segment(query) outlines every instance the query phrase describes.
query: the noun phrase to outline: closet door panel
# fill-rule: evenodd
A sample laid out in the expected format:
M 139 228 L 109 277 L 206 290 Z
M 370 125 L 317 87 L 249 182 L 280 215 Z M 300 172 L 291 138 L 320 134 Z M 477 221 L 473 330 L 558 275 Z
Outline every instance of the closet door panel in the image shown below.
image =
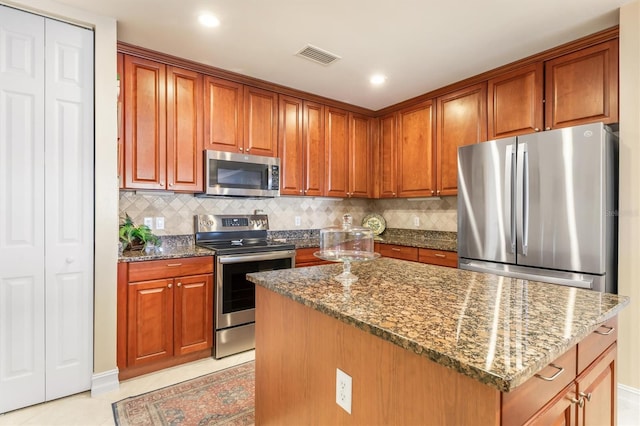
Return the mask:
M 0 413 L 44 401 L 44 367 L 44 198 L 44 102 L 44 19 L 35 15 L 23 13 L 11 8 L 0 6 Z
M 46 373 L 46 400 L 52 399 L 90 389 L 92 372 L 93 296 L 93 52 L 93 31 L 46 19 L 46 61 L 47 65 L 45 101 L 47 118 L 46 127 L 47 161 L 45 165 L 46 245 L 46 346 L 47 350 Z

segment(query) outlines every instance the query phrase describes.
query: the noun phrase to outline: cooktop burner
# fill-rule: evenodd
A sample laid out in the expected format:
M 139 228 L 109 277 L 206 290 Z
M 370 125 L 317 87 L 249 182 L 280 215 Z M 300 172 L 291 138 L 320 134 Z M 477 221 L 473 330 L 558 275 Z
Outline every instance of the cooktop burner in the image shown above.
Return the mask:
M 194 217 L 195 239 L 196 245 L 215 251 L 216 255 L 228 254 L 253 253 L 283 250 L 294 250 L 296 245 L 284 243 L 268 241 L 267 237 L 268 223 L 268 215 L 196 215 Z

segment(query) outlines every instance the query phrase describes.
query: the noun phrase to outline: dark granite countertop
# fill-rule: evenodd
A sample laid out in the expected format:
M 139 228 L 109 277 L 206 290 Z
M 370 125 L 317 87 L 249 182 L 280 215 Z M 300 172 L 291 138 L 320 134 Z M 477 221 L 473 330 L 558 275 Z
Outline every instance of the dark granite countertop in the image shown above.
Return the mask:
M 388 258 L 381 258 L 371 262 L 353 263 L 352 270 L 360 279 L 347 288 L 332 278 L 343 270 L 341 265 L 329 265 L 247 274 L 250 281 L 427 358 L 502 391 L 513 390 L 597 328 L 598 324 L 616 315 L 630 301 L 627 297 L 556 285 L 516 279 Z
M 159 249 L 152 250 L 148 253 L 144 251 L 126 251 L 119 255 L 118 262 L 134 262 L 165 259 L 189 257 L 208 256 L 213 256 L 213 251 L 193 245 L 190 246 L 166 247 L 162 247 Z

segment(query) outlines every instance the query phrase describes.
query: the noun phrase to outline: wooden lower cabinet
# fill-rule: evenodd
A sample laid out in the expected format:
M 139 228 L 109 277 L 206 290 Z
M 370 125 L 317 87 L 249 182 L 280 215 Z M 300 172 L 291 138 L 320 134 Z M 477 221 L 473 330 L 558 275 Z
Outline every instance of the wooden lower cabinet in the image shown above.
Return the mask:
M 424 263 L 457 268 L 458 261 L 456 252 L 412 247 L 390 244 L 374 243 L 375 251 L 381 254 L 381 256 Z
M 374 250 L 384 257 L 388 257 L 405 260 L 414 261 L 418 261 L 418 248 L 391 244 L 383 244 L 375 243 L 374 246 L 375 246 Z
M 296 250 L 296 263 L 295 268 L 313 266 L 332 263 L 333 262 L 323 260 L 317 257 L 312 254 L 320 249 L 317 247 L 310 247 L 306 248 L 301 248 Z
M 213 261 L 211 257 L 199 257 L 126 263 L 119 263 L 118 274 L 118 365 L 121 380 L 211 355 L 213 344 Z

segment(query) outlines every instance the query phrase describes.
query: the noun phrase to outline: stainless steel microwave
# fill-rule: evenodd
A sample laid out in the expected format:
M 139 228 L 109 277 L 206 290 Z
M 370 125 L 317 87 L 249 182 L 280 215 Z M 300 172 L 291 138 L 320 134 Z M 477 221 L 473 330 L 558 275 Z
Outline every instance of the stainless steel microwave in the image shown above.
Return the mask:
M 280 195 L 280 158 L 207 150 L 205 150 L 205 194 L 215 196 L 276 197 Z

